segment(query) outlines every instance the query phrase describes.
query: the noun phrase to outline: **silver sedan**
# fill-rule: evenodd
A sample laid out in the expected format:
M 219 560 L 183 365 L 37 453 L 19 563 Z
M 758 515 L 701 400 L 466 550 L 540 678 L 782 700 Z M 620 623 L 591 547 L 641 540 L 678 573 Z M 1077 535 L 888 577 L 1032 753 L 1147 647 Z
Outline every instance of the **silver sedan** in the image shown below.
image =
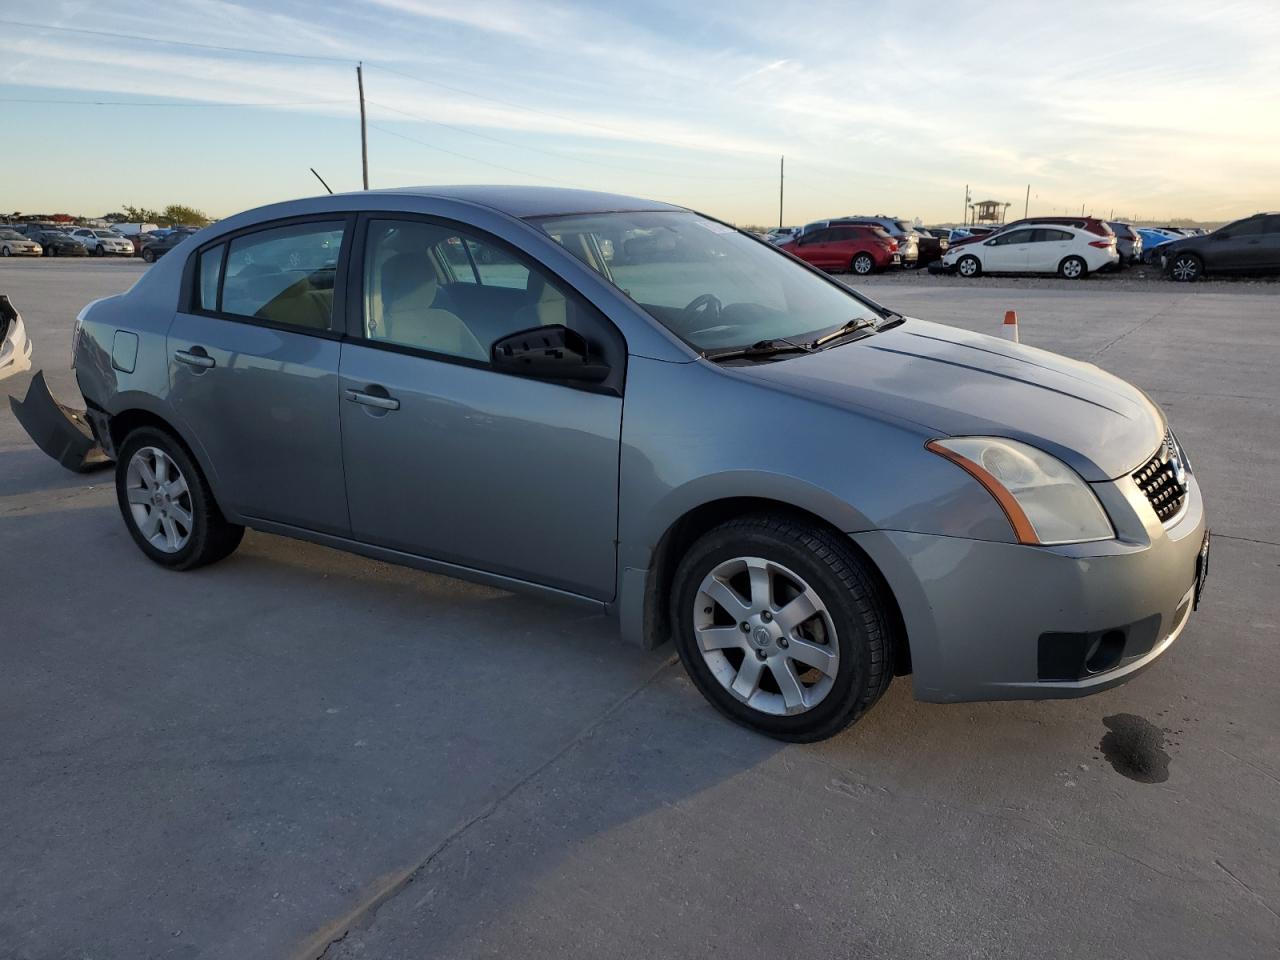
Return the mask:
M 75 368 L 99 455 L 113 459 L 124 526 L 150 560 L 189 570 L 230 555 L 248 527 L 576 604 L 615 617 L 625 638 L 647 647 L 672 640 L 695 686 L 724 714 L 770 736 L 799 741 L 829 737 L 863 715 L 899 675 L 926 701 L 1079 696 L 1116 685 L 1152 664 L 1178 638 L 1199 598 L 1207 568 L 1208 537 L 1201 488 L 1162 410 L 1140 390 L 1086 363 L 901 315 L 863 297 L 757 238 L 685 209 L 629 197 L 542 188 L 455 187 L 366 192 L 281 203 L 227 218 L 181 242 L 126 293 L 88 306 L 77 323 Z M 46 451 L 76 469 L 92 443 L 38 387 L 16 409 Z

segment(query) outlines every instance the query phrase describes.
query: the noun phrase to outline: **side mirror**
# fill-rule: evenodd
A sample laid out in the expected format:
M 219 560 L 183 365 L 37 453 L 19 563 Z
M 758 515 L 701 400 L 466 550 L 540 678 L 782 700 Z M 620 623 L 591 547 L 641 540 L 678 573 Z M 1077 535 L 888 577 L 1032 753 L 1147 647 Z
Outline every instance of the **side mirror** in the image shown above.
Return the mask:
M 530 377 L 599 383 L 607 379 L 611 371 L 608 364 L 591 355 L 589 344 L 582 335 L 560 324 L 535 327 L 504 336 L 492 344 L 491 357 L 494 368 L 500 371 Z

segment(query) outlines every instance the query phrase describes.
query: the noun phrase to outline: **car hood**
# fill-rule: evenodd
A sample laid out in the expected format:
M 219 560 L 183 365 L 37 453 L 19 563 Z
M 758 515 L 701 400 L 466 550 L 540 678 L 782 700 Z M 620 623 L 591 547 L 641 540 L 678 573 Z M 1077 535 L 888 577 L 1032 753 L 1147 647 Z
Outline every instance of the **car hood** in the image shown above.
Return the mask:
M 911 318 L 896 327 L 847 344 L 778 361 L 735 367 L 735 371 L 821 400 L 911 421 L 939 435 L 1001 436 L 1027 442 L 1060 458 L 1092 483 L 1130 474 L 1158 449 L 1167 428 L 1162 412 L 1142 391 L 1094 366 L 1023 345 Z

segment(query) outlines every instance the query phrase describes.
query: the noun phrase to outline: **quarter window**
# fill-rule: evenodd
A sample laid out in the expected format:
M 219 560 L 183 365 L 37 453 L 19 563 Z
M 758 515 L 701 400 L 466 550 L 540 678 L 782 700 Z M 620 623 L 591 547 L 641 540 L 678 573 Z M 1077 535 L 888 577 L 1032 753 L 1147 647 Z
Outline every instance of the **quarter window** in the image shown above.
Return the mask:
M 201 309 L 212 311 L 217 310 L 217 297 L 219 280 L 226 249 L 225 243 L 203 251 L 200 256 L 199 267 L 199 292 Z
M 337 221 L 298 224 L 268 229 L 237 237 L 229 242 L 219 312 L 311 329 L 329 329 L 332 316 L 334 286 L 343 237 L 344 223 Z

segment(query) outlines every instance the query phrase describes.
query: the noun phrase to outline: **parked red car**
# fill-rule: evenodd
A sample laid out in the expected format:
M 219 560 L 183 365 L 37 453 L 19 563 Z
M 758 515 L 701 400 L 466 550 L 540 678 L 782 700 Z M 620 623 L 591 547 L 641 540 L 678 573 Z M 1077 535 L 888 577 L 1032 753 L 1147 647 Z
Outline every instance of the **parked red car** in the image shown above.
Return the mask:
M 779 249 L 784 250 L 816 267 L 832 272 L 848 272 L 864 275 L 902 263 L 896 240 L 880 227 L 855 225 L 833 225 L 828 227 L 808 231 L 779 245 Z

